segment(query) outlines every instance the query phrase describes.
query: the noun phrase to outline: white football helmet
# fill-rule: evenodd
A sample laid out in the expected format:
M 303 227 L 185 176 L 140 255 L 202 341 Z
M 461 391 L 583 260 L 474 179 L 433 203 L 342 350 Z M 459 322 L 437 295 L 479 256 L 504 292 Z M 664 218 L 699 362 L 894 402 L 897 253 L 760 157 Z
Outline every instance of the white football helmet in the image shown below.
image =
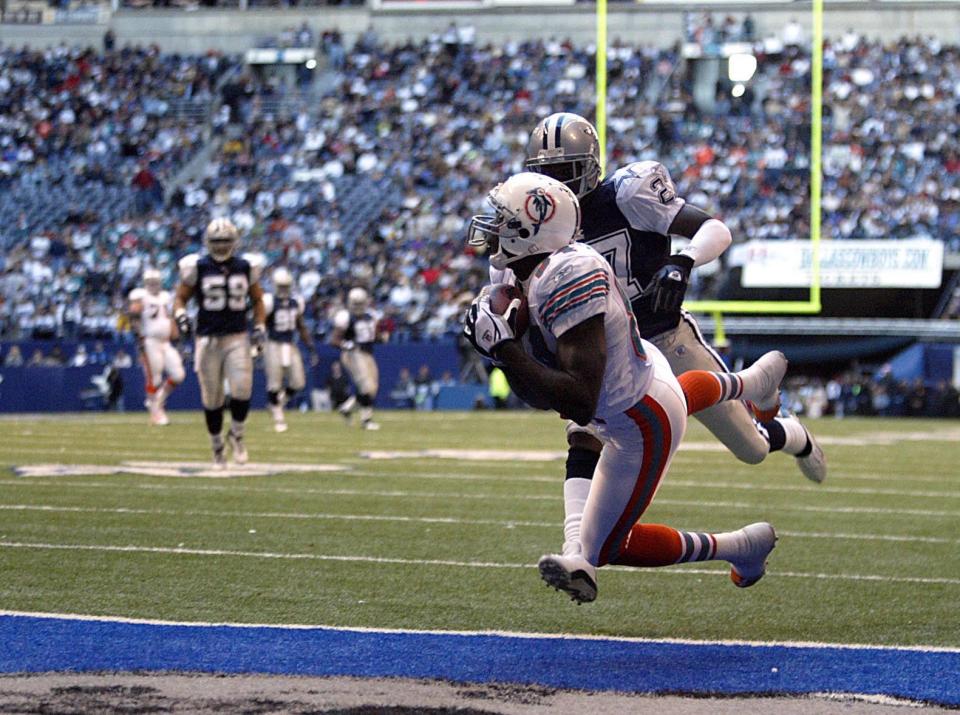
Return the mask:
M 147 268 L 143 274 L 143 278 L 144 286 L 149 293 L 153 295 L 159 294 L 162 288 L 162 279 L 160 271 L 154 268 Z
M 235 251 L 240 239 L 239 231 L 233 222 L 227 218 L 216 218 L 211 221 L 204 232 L 204 243 L 208 252 L 216 261 L 221 262 L 228 260 Z
M 273 281 L 276 293 L 280 297 L 288 297 L 291 293 L 293 281 L 293 277 L 288 269 L 281 267 L 273 271 Z
M 365 311 L 368 305 L 369 299 L 367 291 L 360 287 L 354 287 L 349 291 L 347 299 L 347 307 L 350 312 L 355 315 L 360 315 Z
M 548 176 L 529 172 L 524 172 L 513 176 L 490 191 L 487 198 L 496 211 L 496 215 L 477 215 L 472 218 L 468 231 L 468 244 L 475 246 L 488 246 L 490 265 L 501 271 L 520 259 L 533 255 L 554 252 L 574 242 L 580 233 L 580 207 L 576 196 L 566 185 Z

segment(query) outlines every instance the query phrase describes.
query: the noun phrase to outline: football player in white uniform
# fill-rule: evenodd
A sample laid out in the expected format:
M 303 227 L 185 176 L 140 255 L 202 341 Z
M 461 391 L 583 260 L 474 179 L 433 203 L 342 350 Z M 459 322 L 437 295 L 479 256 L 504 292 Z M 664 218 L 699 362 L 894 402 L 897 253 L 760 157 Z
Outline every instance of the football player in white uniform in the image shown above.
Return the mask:
M 347 305 L 335 313 L 333 321 L 334 330 L 331 339 L 331 344 L 340 349 L 340 361 L 354 383 L 356 396 L 350 398 L 338 408 L 342 415 L 349 420 L 355 405 L 359 403 L 362 429 L 377 430 L 379 426 L 373 419 L 373 405 L 379 386 L 379 370 L 373 355 L 373 347 L 378 338 L 378 314 L 370 308 L 368 292 L 361 287 L 354 287 L 348 292 Z
M 565 488 L 564 552 L 543 556 L 538 564 L 543 580 L 583 603 L 596 598 L 596 572 L 605 563 L 649 567 L 694 561 L 725 560 L 731 563 L 731 579 L 740 587 L 748 587 L 764 576 L 767 557 L 777 539 L 771 524 L 760 522 L 726 533 L 689 532 L 639 521 L 655 494 L 684 433 L 688 414 L 726 400 L 751 399 L 766 408 L 775 403 L 787 363 L 780 352 L 769 353 L 740 373 L 694 370 L 676 378 L 658 348 L 642 339 L 627 298 L 610 264 L 590 246 L 575 241 L 580 229 L 580 209 L 575 194 L 563 184 L 542 174 L 519 173 L 493 189 L 487 197 L 497 213 L 471 219 L 470 244 L 487 244 L 493 267 L 512 268 L 529 304 L 530 330 L 540 337 L 530 340 L 531 353 L 514 336 L 511 322 L 521 300 L 515 300 L 504 316 L 495 313 L 485 292 L 473 302 L 465 320 L 464 333 L 481 352 L 501 365 L 515 391 L 534 407 L 555 410 L 582 426 L 590 426 L 603 445 L 592 483 L 586 490 Z
M 610 262 L 624 286 L 643 338 L 655 344 L 662 352 L 676 375 L 692 369 L 727 371 L 725 363 L 704 338 L 692 314 L 680 309 L 692 269 L 716 259 L 731 243 L 731 233 L 722 222 L 685 202 L 678 194 L 666 168 L 655 161 L 636 162 L 614 172 L 609 178 L 601 181 L 599 144 L 594 126 L 581 116 L 560 112 L 543 119 L 532 132 L 527 151 L 527 169 L 560 180 L 578 196 L 582 214 L 582 236 L 578 239 L 592 246 Z M 725 402 L 695 416 L 740 460 L 749 464 L 761 463 L 770 452 L 781 451 L 794 456 L 803 475 L 816 483 L 826 478 L 826 459 L 814 436 L 794 416 L 777 416 L 779 404 L 760 412 L 745 402 Z M 600 443 L 590 429 L 569 425 L 567 479 L 590 479 L 599 458 Z M 671 237 L 675 234 L 692 240 L 686 247 L 671 256 Z M 492 274 L 495 283 L 503 279 Z
M 287 428 L 283 410 L 284 404 L 302 390 L 306 384 L 303 360 L 296 343 L 295 333 L 299 333 L 301 339 L 311 353 L 311 365 L 317 365 L 317 354 L 313 342 L 303 318 L 305 307 L 303 299 L 292 294 L 293 277 L 288 269 L 280 267 L 273 272 L 274 293 L 266 293 L 263 299 L 266 315 L 267 341 L 263 356 L 267 382 L 268 404 L 274 420 L 274 427 L 277 432 L 285 432 Z
M 200 384 L 207 428 L 210 436 L 215 468 L 226 468 L 225 446 L 222 433 L 225 398 L 224 382 L 229 382 L 232 424 L 227 436 L 234 462 L 243 465 L 248 458 L 244 440 L 244 424 L 249 411 L 252 388 L 253 366 L 250 336 L 247 327 L 247 311 L 252 308 L 254 327 L 251 342 L 256 350 L 262 350 L 266 337 L 263 291 L 259 282 L 262 266 L 262 257 L 250 254 L 235 255 L 240 238 L 238 229 L 229 219 L 219 218 L 210 222 L 204 234 L 205 253 L 187 255 L 179 261 L 180 281 L 174 301 L 174 315 L 182 335 L 191 333 L 191 325 L 185 308 L 191 298 L 196 298 L 198 307 L 195 352 L 195 368 Z
M 177 329 L 170 312 L 172 297 L 168 291 L 162 289 L 161 273 L 157 270 L 149 267 L 143 274 L 143 287 L 134 288 L 128 295 L 128 312 L 133 328 L 137 334 L 140 357 L 145 376 L 145 385 L 150 424 L 162 426 L 170 424 L 164 408 L 165 401 L 176 386 L 183 382 L 185 375 L 182 358 L 170 341 L 177 338 Z

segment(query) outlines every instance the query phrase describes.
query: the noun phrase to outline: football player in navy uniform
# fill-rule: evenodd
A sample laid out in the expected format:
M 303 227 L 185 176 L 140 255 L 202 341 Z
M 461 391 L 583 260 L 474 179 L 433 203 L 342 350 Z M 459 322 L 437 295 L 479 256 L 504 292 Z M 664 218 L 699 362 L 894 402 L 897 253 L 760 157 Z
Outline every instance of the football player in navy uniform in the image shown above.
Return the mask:
M 373 421 L 373 403 L 379 387 L 378 367 L 373 356 L 373 346 L 378 338 L 378 316 L 370 307 L 367 291 L 359 287 L 353 287 L 348 294 L 346 308 L 340 309 L 334 316 L 334 329 L 330 343 L 341 350 L 340 361 L 356 387 L 355 399 L 351 398 L 338 408 L 342 415 L 349 420 L 356 402 L 360 404 L 361 427 L 370 430 L 379 430 L 379 425 Z
M 655 161 L 632 162 L 601 181 L 600 149 L 596 131 L 591 122 L 576 114 L 556 113 L 539 122 L 529 138 L 526 163 L 527 170 L 547 175 L 564 183 L 578 196 L 582 213 L 582 240 L 606 258 L 625 288 L 643 338 L 658 346 L 676 375 L 689 370 L 728 370 L 724 362 L 704 338 L 693 316 L 681 308 L 692 269 L 718 258 L 733 240 L 725 224 L 680 198 L 665 166 Z M 776 410 L 756 412 L 741 401 L 722 403 L 695 415 L 740 461 L 757 465 L 772 451 L 783 451 L 794 456 L 803 475 L 819 483 L 826 477 L 826 460 L 816 440 L 794 416 L 776 416 Z M 568 430 L 567 490 L 587 492 L 599 458 L 601 444 L 588 429 L 570 423 Z M 676 254 L 671 254 L 671 236 L 687 237 L 691 242 Z M 491 272 L 493 282 L 504 280 Z
M 264 355 L 264 365 L 267 378 L 267 390 L 269 407 L 273 417 L 275 430 L 284 433 L 287 429 L 283 410 L 284 404 L 302 390 L 306 384 L 303 360 L 295 340 L 296 331 L 310 352 L 312 365 L 317 365 L 317 356 L 313 341 L 303 318 L 305 307 L 303 299 L 292 294 L 293 277 L 288 269 L 280 267 L 273 272 L 274 293 L 266 293 L 263 299 L 266 315 L 267 340 Z
M 224 382 L 229 384 L 232 423 L 227 435 L 234 462 L 241 465 L 246 463 L 248 456 L 244 441 L 244 423 L 249 411 L 252 388 L 253 363 L 251 345 L 258 351 L 262 350 L 266 337 L 263 291 L 259 282 L 262 266 L 260 257 L 249 254 L 235 255 L 240 239 L 238 228 L 228 219 L 218 218 L 210 222 L 204 234 L 205 253 L 187 255 L 179 261 L 180 280 L 174 302 L 174 316 L 182 336 L 193 331 L 185 308 L 192 297 L 196 299 L 198 308 L 196 329 L 195 362 L 208 431 L 210 435 L 215 468 L 226 468 L 225 446 L 222 433 L 225 398 Z M 254 326 L 252 336 L 248 332 L 248 311 L 252 308 Z

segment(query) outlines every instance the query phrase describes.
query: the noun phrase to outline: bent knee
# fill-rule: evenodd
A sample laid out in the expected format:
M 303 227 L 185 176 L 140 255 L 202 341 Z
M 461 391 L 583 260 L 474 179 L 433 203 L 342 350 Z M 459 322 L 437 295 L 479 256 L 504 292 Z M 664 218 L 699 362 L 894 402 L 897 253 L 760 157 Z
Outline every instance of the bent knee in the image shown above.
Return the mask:
M 757 465 L 763 462 L 766 457 L 769 453 L 769 446 L 764 440 L 760 440 L 756 443 L 732 445 L 727 445 L 730 450 L 738 460 L 750 465 Z

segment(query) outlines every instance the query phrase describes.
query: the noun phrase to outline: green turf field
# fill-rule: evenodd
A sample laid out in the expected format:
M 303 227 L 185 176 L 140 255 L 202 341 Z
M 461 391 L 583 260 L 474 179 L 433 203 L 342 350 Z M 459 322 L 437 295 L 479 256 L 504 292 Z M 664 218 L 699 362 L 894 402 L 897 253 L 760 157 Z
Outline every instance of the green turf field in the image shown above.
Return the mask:
M 215 479 L 93 473 L 79 476 L 15 477 L 12 466 L 45 463 L 114 465 L 124 461 L 207 461 L 208 448 L 200 414 L 173 414 L 171 427 L 148 429 L 143 415 L 80 416 L 3 420 L 0 431 L 0 610 L 62 612 L 197 621 L 226 621 L 431 629 L 532 631 L 707 639 L 783 640 L 960 646 L 960 424 L 945 421 L 825 420 L 813 424 L 829 456 L 831 475 L 822 487 L 806 482 L 789 457 L 775 455 L 758 468 L 739 464 L 694 423 L 646 519 L 695 530 L 728 530 L 762 518 L 774 523 L 781 535 L 764 580 L 748 591 L 734 588 L 722 563 L 646 570 L 602 569 L 598 602 L 578 607 L 540 582 L 534 565 L 541 554 L 560 547 L 563 461 L 473 461 L 439 458 L 372 460 L 359 456 L 363 450 L 475 449 L 564 450 L 561 420 L 541 413 L 382 413 L 377 434 L 346 427 L 337 417 L 290 414 L 290 431 L 277 436 L 263 412 L 252 415 L 247 435 L 252 461 L 347 465 L 349 471 Z

